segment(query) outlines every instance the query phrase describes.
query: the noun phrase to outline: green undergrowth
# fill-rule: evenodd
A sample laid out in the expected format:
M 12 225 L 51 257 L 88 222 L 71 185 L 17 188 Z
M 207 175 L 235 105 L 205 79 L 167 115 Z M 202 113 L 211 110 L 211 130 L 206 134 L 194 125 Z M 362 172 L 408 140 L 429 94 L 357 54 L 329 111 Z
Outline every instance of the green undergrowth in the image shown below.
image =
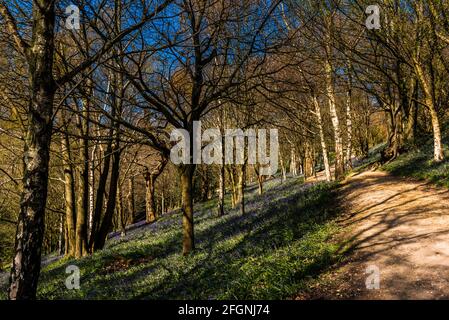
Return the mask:
M 443 148 L 445 157 L 445 161 L 437 162 L 433 161 L 433 140 L 430 138 L 424 140 L 419 145 L 400 155 L 394 160 L 382 166 L 382 170 L 401 177 L 407 177 L 430 182 L 438 186 L 449 188 L 449 151 L 448 147 L 449 141 L 447 138 L 443 140 Z
M 109 240 L 106 249 L 79 260 L 62 259 L 46 266 L 42 270 L 38 288 L 38 298 L 43 299 L 278 299 L 291 298 L 328 267 L 342 258 L 342 245 L 335 237 L 341 230 L 334 220 L 338 213 L 335 209 L 335 193 L 338 185 L 334 183 L 321 183 L 310 186 L 303 184 L 301 179 L 291 178 L 281 184 L 279 180 L 267 181 L 264 194 L 258 195 L 256 186 L 247 190 L 247 211 L 243 216 L 238 210 L 229 208 L 229 199 L 226 200 L 227 214 L 222 217 L 216 217 L 216 200 L 196 204 L 195 223 L 196 251 L 185 258 L 181 253 L 181 217 L 179 213 L 168 215 L 155 223 L 136 230 L 121 238 Z M 66 267 L 76 265 L 81 271 L 80 290 L 70 290 L 66 288 Z

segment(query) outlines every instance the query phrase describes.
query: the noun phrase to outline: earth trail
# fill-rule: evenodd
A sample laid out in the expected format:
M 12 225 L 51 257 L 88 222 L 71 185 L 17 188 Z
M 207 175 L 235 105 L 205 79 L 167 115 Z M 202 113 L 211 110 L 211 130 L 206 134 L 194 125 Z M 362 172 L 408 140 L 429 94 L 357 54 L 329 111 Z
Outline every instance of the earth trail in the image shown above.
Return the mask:
M 338 299 L 449 299 L 449 190 L 436 187 L 426 182 L 410 180 L 392 176 L 384 172 L 368 171 L 348 177 L 341 188 L 339 201 L 345 213 L 337 222 L 347 228 L 343 237 L 348 240 L 351 248 L 348 258 L 339 266 L 324 276 L 332 280 L 326 285 L 321 284 L 313 290 L 312 296 L 298 296 L 299 299 L 315 298 Z M 379 289 L 375 289 L 374 274 L 375 270 L 379 271 Z M 373 288 L 368 290 L 366 282 Z

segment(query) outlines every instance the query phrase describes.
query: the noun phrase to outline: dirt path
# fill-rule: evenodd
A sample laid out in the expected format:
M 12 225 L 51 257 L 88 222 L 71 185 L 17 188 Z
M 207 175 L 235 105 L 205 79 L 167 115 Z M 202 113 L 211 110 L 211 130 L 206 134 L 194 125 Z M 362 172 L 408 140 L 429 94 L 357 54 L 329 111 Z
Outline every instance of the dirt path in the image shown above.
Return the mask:
M 313 298 L 393 299 L 449 299 L 449 190 L 436 188 L 424 182 L 417 182 L 391 176 L 385 173 L 369 171 L 347 178 L 341 194 L 341 202 L 347 214 L 338 222 L 347 227 L 353 249 L 343 266 L 324 276 L 338 280 L 328 287 L 319 288 Z M 366 273 L 368 268 L 379 270 L 380 288 L 368 290 L 366 286 L 367 277 L 373 273 Z

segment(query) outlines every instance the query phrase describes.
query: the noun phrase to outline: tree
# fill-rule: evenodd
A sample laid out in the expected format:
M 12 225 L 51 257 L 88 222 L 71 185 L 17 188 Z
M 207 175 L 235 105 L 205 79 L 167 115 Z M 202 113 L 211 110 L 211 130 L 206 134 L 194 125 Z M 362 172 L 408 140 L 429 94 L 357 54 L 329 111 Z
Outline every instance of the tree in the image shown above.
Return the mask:
M 0 2 L 0 12 L 13 39 L 17 50 L 27 61 L 30 91 L 30 100 L 28 112 L 27 129 L 24 150 L 24 161 L 25 167 L 18 225 L 16 235 L 15 256 L 11 273 L 9 295 L 9 299 L 35 299 L 38 278 L 40 271 L 40 265 L 41 249 L 44 231 L 45 206 L 47 198 L 48 175 L 54 101 L 57 88 L 72 80 L 75 76 L 96 62 L 119 41 L 128 34 L 139 28 L 165 8 L 172 1 L 166 1 L 160 5 L 153 11 L 148 11 L 142 16 L 142 20 L 106 41 L 98 52 L 56 80 L 53 71 L 55 48 L 56 5 L 53 0 L 34 0 L 32 8 L 32 33 L 30 43 L 24 39 L 12 14 L 9 5 L 5 1 Z
M 234 95 L 243 84 L 243 79 L 239 77 L 244 66 L 258 52 L 258 62 L 253 64 L 244 80 L 245 81 L 259 75 L 259 70 L 268 44 L 262 44 L 262 48 L 256 48 L 258 36 L 264 31 L 268 21 L 279 2 L 271 3 L 264 7 L 265 2 L 243 1 L 236 9 L 227 1 L 214 2 L 185 0 L 179 3 L 176 17 L 180 22 L 180 27 L 175 30 L 169 26 L 167 32 L 162 35 L 160 41 L 169 47 L 158 55 L 153 52 L 153 45 L 146 43 L 143 36 L 142 46 L 147 54 L 136 54 L 131 61 L 131 66 L 121 67 L 147 105 L 139 104 L 146 112 L 149 123 L 146 129 L 122 120 L 122 124 L 130 130 L 134 130 L 149 139 L 148 144 L 168 158 L 170 154 L 168 137 L 171 129 L 184 129 L 190 138 L 190 145 L 193 146 L 194 122 L 198 121 L 207 113 L 221 105 L 216 103 Z M 194 248 L 193 195 L 193 179 L 196 168 L 191 152 L 189 163 L 180 163 L 177 168 L 181 183 L 183 222 L 183 254 L 188 255 Z M 238 51 L 231 48 L 232 44 L 240 44 Z M 259 10 L 263 12 L 263 16 L 251 14 Z M 245 22 L 241 17 L 244 12 Z

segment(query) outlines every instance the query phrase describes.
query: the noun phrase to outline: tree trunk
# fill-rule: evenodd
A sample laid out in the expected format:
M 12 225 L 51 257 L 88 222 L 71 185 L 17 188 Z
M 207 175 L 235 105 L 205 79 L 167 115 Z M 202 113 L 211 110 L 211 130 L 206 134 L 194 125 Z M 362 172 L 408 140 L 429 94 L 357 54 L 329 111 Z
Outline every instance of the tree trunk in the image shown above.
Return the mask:
M 237 190 L 236 186 L 237 184 L 235 171 L 235 167 L 233 166 L 229 166 L 227 167 L 231 182 L 231 192 L 232 190 L 231 199 L 232 208 L 235 208 L 237 204 Z
M 94 200 L 95 180 L 95 160 L 96 150 L 97 146 L 95 145 L 92 150 L 91 155 L 90 175 L 89 190 L 89 212 L 88 231 L 88 235 L 87 239 L 90 239 L 92 230 L 92 226 L 93 222 L 95 204 Z
M 64 255 L 69 255 L 69 251 L 68 236 L 67 224 L 65 222 L 64 227 L 64 239 L 65 237 L 64 246 Z
M 64 253 L 64 224 L 64 216 L 61 212 L 60 217 L 59 233 L 58 244 L 58 253 L 59 255 L 63 255 Z
M 265 176 L 261 175 L 260 172 L 260 164 L 257 164 L 254 169 L 257 176 L 258 188 L 258 194 L 261 195 L 262 195 L 263 191 L 263 183 L 265 179 Z
M 208 200 L 209 196 L 209 174 L 207 168 L 206 168 L 203 173 L 204 173 L 201 178 L 201 194 L 200 198 L 202 202 L 204 202 Z
M 89 152 L 88 143 L 89 125 L 88 121 L 89 113 L 89 97 L 82 98 L 82 114 L 79 118 L 79 130 L 82 137 L 80 140 L 80 167 L 78 171 L 78 197 L 77 208 L 76 231 L 76 240 L 75 257 L 79 258 L 86 255 L 88 253 L 87 238 L 87 228 L 89 204 Z M 91 92 L 90 88 L 91 82 L 87 80 L 87 92 Z
M 66 217 L 67 233 L 67 237 L 68 255 L 73 257 L 75 255 L 76 231 L 76 217 L 75 194 L 75 184 L 73 172 L 73 167 L 71 161 L 71 154 L 69 142 L 67 133 L 63 135 L 61 142 L 61 150 L 64 169 L 65 203 Z
M 154 174 L 150 173 L 151 172 L 146 172 L 145 175 L 145 179 L 146 191 L 145 196 L 146 218 L 146 222 L 149 223 L 156 221 L 156 215 L 154 189 Z
M 310 144 L 309 142 L 306 142 L 305 150 L 304 163 L 304 176 L 307 180 L 307 178 L 313 176 L 314 172 L 313 165 L 313 156 Z
M 417 125 L 418 105 L 419 94 L 418 85 L 418 81 L 416 80 L 414 85 L 413 98 L 414 101 L 410 103 L 410 105 L 408 115 L 406 131 L 406 138 L 407 142 L 413 145 L 415 144 L 415 141 Z
M 15 245 L 15 255 L 13 261 L 10 278 L 9 299 L 35 299 L 41 263 L 41 251 L 44 233 L 45 208 L 47 196 L 49 157 L 52 128 L 52 118 L 53 104 L 56 87 L 53 77 L 54 38 L 55 16 L 55 1 L 35 0 L 33 4 L 33 32 L 31 47 L 28 51 L 29 72 L 31 88 L 31 99 L 28 112 L 28 125 L 24 148 L 24 175 Z
M 128 214 L 131 219 L 132 223 L 133 223 L 137 222 L 135 216 L 135 209 L 134 190 L 134 177 L 130 177 L 128 180 L 128 187 L 127 202 Z
M 246 166 L 244 163 L 243 165 L 239 165 L 239 171 L 237 190 L 237 204 L 240 208 L 241 215 L 245 214 L 245 195 L 244 190 L 246 183 Z
M 107 143 L 106 149 L 103 153 L 103 166 L 99 176 L 97 190 L 95 198 L 95 204 L 88 246 L 91 252 L 95 251 L 96 242 L 99 238 L 99 231 L 103 209 L 105 205 L 106 187 L 110 169 L 113 150 L 113 139 L 110 139 Z M 107 93 L 111 95 L 112 108 L 111 111 L 111 117 L 114 118 L 119 113 L 117 109 L 121 107 L 116 104 L 121 102 L 117 97 L 117 93 L 121 98 L 123 95 L 123 86 L 118 87 L 116 84 L 116 78 L 111 76 L 112 77 L 108 77 Z M 109 137 L 114 137 L 117 133 L 114 128 L 114 124 L 111 124 L 109 131 Z M 100 144 L 100 149 L 103 149 Z M 118 128 L 118 124 L 115 124 Z
M 98 232 L 96 236 L 94 245 L 93 247 L 95 251 L 103 249 L 107 238 L 108 232 L 110 231 L 114 214 L 116 204 L 117 192 L 120 170 L 120 157 L 119 134 L 119 128 L 116 128 L 116 136 L 112 156 L 112 166 L 109 189 L 108 199 L 105 212 L 104 217 Z
M 91 252 L 93 252 L 95 239 L 97 235 L 100 223 L 101 223 L 101 216 L 103 209 L 104 205 L 104 201 L 106 190 L 107 178 L 108 178 L 111 160 L 112 148 L 112 141 L 109 141 L 106 149 L 104 153 L 104 162 L 102 170 L 100 174 L 95 200 L 95 206 L 89 243 L 89 248 Z M 113 131 L 111 129 L 110 133 L 111 135 Z
M 285 164 L 281 153 L 280 156 L 280 163 L 282 172 L 281 181 L 281 182 L 285 182 L 286 180 L 286 169 Z
M 440 162 L 444 160 L 444 157 L 442 145 L 442 139 L 438 114 L 435 109 L 435 107 L 433 103 L 432 103 L 429 108 L 431 119 L 432 126 L 433 130 L 434 150 L 434 161 L 436 162 Z M 430 101 L 426 102 L 429 106 Z
M 291 153 L 290 168 L 290 172 L 292 176 L 296 176 L 298 175 L 297 168 L 298 166 L 296 158 L 295 148 L 292 145 L 291 149 Z
M 223 216 L 225 212 L 224 211 L 224 207 L 225 187 L 225 172 L 224 161 L 223 163 L 219 168 L 219 177 L 218 196 L 218 216 Z
M 161 215 L 164 215 L 165 213 L 166 208 L 165 205 L 165 195 L 164 190 L 161 190 Z
M 321 146 L 325 171 L 326 181 L 331 181 L 331 173 L 329 161 L 328 156 L 328 152 L 323 129 L 321 113 L 321 109 L 317 99 L 316 96 L 313 96 L 313 103 L 315 108 L 315 112 L 317 119 L 319 131 Z
M 263 188 L 264 176 L 260 175 L 258 175 L 258 194 L 261 195 L 263 194 Z
M 331 119 L 334 131 L 335 151 L 335 177 L 337 181 L 342 178 L 344 174 L 344 163 L 343 146 L 340 127 L 339 120 L 337 113 L 335 98 L 333 79 L 333 70 L 331 62 L 332 50 L 330 42 L 330 30 L 327 30 L 326 53 L 327 57 L 325 61 L 326 93 L 328 98 L 329 108 Z
M 88 171 L 86 171 L 86 166 L 82 160 L 81 167 L 79 170 L 78 177 L 78 197 L 77 206 L 76 231 L 75 254 L 75 258 L 80 258 L 88 253 L 87 246 L 87 221 L 88 199 Z M 83 151 L 80 152 L 83 153 Z
M 169 160 L 162 155 L 160 161 L 156 167 L 152 169 L 152 170 L 146 167 L 145 168 L 144 176 L 146 185 L 146 195 L 145 199 L 146 209 L 146 221 L 149 223 L 154 222 L 158 217 L 156 207 L 155 190 L 155 186 L 156 180 L 163 171 L 168 161 Z
M 186 164 L 178 167 L 179 172 L 181 177 L 181 186 L 182 206 L 181 208 L 183 216 L 182 224 L 183 226 L 183 255 L 187 255 L 194 250 L 194 236 L 193 205 L 192 191 L 193 183 L 193 176 L 195 169 L 195 164 Z
M 434 86 L 431 79 L 425 74 L 423 69 L 417 58 L 413 58 L 414 62 L 414 66 L 419 80 L 423 88 L 424 93 L 425 97 L 425 103 L 429 110 L 433 132 L 434 148 L 434 161 L 437 162 L 444 160 L 444 156 L 443 152 L 441 132 L 439 119 L 437 111 L 435 107 L 434 90 Z
M 351 70 L 352 68 L 350 60 L 348 58 L 348 88 L 346 104 L 346 123 L 347 135 L 346 154 L 346 158 L 347 164 L 349 169 L 352 169 L 352 141 L 353 137 L 352 128 L 352 79 Z
M 126 234 L 126 227 L 127 221 L 125 211 L 123 207 L 122 188 L 122 187 L 119 181 L 118 183 L 117 192 L 117 200 L 116 207 L 117 215 L 119 219 L 120 222 L 121 236 L 125 236 Z
M 225 206 L 226 183 L 225 160 L 225 136 L 224 127 L 226 116 L 225 109 L 221 107 L 221 114 L 219 118 L 220 123 L 221 141 L 222 146 L 221 151 L 221 163 L 219 166 L 219 175 L 218 198 L 218 216 L 223 216 L 225 213 L 224 205 Z M 216 62 L 216 57 L 215 60 Z

